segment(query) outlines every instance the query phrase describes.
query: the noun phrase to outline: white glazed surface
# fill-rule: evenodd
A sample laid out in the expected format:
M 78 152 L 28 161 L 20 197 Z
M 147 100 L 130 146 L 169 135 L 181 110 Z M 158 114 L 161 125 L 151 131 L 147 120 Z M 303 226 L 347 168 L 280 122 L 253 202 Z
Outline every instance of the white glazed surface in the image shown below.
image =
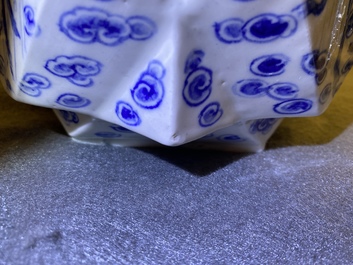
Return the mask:
M 126 128 L 166 145 L 178 145 L 198 139 L 239 122 L 260 119 L 319 115 L 326 108 L 352 64 L 351 34 L 352 10 L 350 1 L 332 1 L 294 0 L 290 1 L 230 0 L 171 1 L 153 0 L 104 0 L 67 1 L 26 0 L 20 1 L 2 0 L 1 9 L 6 10 L 6 20 L 2 23 L 1 38 L 2 82 L 14 99 L 31 104 L 85 114 Z M 322 61 L 315 68 L 312 58 Z

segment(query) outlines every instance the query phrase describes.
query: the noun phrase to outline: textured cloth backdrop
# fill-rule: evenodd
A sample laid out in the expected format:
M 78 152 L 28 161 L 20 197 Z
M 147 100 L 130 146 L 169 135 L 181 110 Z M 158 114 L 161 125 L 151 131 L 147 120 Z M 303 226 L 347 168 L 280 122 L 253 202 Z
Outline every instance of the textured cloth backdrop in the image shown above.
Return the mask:
M 0 265 L 36 264 L 204 264 L 352 264 L 353 254 L 353 74 L 339 91 L 328 110 L 319 117 L 286 119 L 270 140 L 266 151 L 254 154 L 239 154 L 185 150 L 178 148 L 146 149 L 120 148 L 107 145 L 91 145 L 77 143 L 67 137 L 51 110 L 31 106 L 15 102 L 1 90 L 0 99 Z

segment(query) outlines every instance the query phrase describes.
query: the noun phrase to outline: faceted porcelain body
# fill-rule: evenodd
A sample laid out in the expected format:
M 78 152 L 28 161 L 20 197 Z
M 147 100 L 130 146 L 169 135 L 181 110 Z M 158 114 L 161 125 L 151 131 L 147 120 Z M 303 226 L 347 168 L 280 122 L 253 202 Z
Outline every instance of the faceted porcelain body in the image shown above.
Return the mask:
M 222 140 L 221 133 L 215 137 L 217 143 L 225 142 L 231 146 L 231 139 L 254 139 L 252 123 L 266 124 L 276 118 L 319 115 L 325 110 L 352 65 L 353 39 L 353 28 L 352 1 L 282 0 L 108 0 L 0 0 L 2 13 L 0 58 L 1 80 L 8 93 L 16 100 L 32 104 L 56 109 L 70 135 L 79 138 L 91 136 L 109 138 L 109 134 L 97 134 L 110 124 L 115 124 L 166 145 L 180 145 L 202 138 L 225 128 L 229 137 Z M 90 129 L 84 124 L 69 125 L 65 117 L 70 117 L 70 112 L 92 122 Z M 273 130 L 266 130 L 267 137 L 258 137 L 256 141 L 264 143 Z

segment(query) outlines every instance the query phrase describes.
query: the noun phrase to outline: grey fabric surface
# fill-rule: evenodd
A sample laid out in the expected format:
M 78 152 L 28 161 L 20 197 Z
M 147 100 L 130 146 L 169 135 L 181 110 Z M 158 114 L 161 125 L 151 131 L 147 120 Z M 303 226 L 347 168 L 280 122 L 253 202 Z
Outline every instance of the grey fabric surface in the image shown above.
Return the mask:
M 149 149 L 120 148 L 106 145 L 88 145 L 75 142 L 67 137 L 51 111 L 15 102 L 1 91 L 0 100 L 0 264 L 225 264 L 353 264 L 353 87 L 351 77 L 346 82 L 325 114 L 314 118 L 289 119 L 284 122 L 269 142 L 267 150 L 256 154 L 239 154 L 185 150 L 177 148 Z

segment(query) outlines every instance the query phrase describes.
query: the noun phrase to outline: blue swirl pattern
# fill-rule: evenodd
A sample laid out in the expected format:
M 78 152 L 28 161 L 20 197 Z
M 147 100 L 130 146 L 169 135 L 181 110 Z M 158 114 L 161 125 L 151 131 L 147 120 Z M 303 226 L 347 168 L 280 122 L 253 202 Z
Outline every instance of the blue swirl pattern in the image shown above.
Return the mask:
M 28 5 L 26 5 L 23 10 L 24 18 L 24 27 L 25 31 L 28 36 L 32 36 L 34 35 L 38 36 L 40 32 L 40 28 L 41 27 L 37 26 L 35 19 L 35 15 L 34 11 L 32 7 Z
M 64 93 L 57 98 L 56 103 L 58 103 L 60 105 L 70 108 L 82 108 L 87 106 L 91 104 L 91 101 L 88 99 L 75 94 L 69 93 Z
M 219 103 L 217 102 L 213 102 L 211 103 L 210 103 L 204 107 L 199 116 L 199 125 L 202 127 L 207 127 L 211 126 L 217 122 L 221 117 L 223 115 L 223 111 L 221 108 Z
M 138 114 L 129 103 L 122 101 L 118 101 L 116 105 L 116 107 L 115 112 L 117 116 L 121 121 L 130 126 L 136 126 L 140 125 L 141 121 L 141 120 Z
M 79 119 L 78 115 L 74 112 L 70 111 L 60 110 L 59 111 L 62 117 L 67 123 L 71 123 L 78 124 L 80 120 Z
M 91 77 L 99 74 L 102 68 L 102 64 L 95 60 L 82 56 L 73 56 L 71 57 L 62 55 L 50 60 L 48 60 L 45 66 L 46 69 L 53 74 L 59 77 L 65 78 L 72 83 L 78 86 L 87 87 L 91 87 L 94 83 Z
M 76 7 L 72 10 L 64 13 L 61 17 L 59 22 L 60 30 L 72 40 L 80 43 L 84 43 L 88 44 L 93 43 L 100 43 L 109 46 L 115 46 L 120 44 L 129 39 L 136 40 L 146 40 L 152 37 L 156 33 L 157 28 L 154 22 L 149 18 L 142 16 L 133 16 L 126 19 L 122 16 L 115 14 L 111 14 L 101 9 L 95 8 Z
M 274 105 L 273 109 L 276 113 L 281 114 L 289 115 L 300 114 L 308 111 L 312 108 L 313 104 L 314 103 L 310 100 L 306 99 L 293 99 L 285 101 L 284 101 L 278 104 Z
M 262 56 L 253 60 L 250 66 L 250 70 L 252 73 L 256 75 L 265 77 L 276 76 L 283 74 L 285 71 L 285 67 L 290 60 L 286 55 L 282 54 L 270 54 L 272 55 L 268 55 Z
M 328 56 L 328 52 L 325 50 L 320 52 L 319 50 L 314 50 L 313 52 L 306 54 L 302 57 L 302 61 L 301 63 L 303 71 L 307 73 L 308 75 L 312 75 L 315 76 L 316 81 L 319 86 L 325 80 L 327 73 L 326 64 L 327 66 Z
M 210 95 L 212 91 L 212 70 L 203 66 L 199 66 L 201 63 L 204 56 L 204 52 L 200 50 L 195 50 L 189 54 L 186 61 L 184 71 L 188 74 L 184 83 L 183 94 L 183 99 L 189 106 L 194 107 L 198 106 L 205 102 Z
M 158 107 L 161 103 L 163 99 L 164 95 L 164 85 L 162 79 L 165 75 L 166 71 L 164 67 L 161 62 L 155 60 L 150 62 L 146 71 L 142 73 L 139 79 L 134 87 L 131 91 L 132 97 L 136 104 L 141 107 L 147 109 L 153 109 Z
M 326 50 L 320 52 L 319 50 L 314 50 L 313 52 L 306 54 L 303 56 L 301 64 L 302 64 L 302 68 L 306 73 L 310 75 L 314 75 L 318 72 L 322 71 L 326 65 L 327 61 L 327 58 L 328 54 Z
M 46 89 L 50 87 L 51 85 L 50 81 L 45 77 L 38 74 L 32 73 L 27 73 L 22 79 L 22 80 L 19 87 L 22 92 L 30 96 L 35 97 L 39 97 L 41 94 L 41 89 Z
M 264 134 L 264 135 L 268 133 L 276 123 L 279 120 L 274 118 L 273 118 L 270 118 L 266 119 L 261 119 L 253 121 L 251 125 L 250 124 L 249 132 L 253 134 L 258 133 L 258 132 Z
M 245 79 L 239 81 L 235 84 L 233 85 L 232 89 L 233 93 L 240 96 L 251 97 L 259 97 L 265 95 L 268 88 L 268 83 L 264 81 L 257 79 Z
M 296 97 L 299 91 L 299 87 L 294 84 L 287 82 L 280 82 L 269 86 L 266 91 L 267 95 L 274 99 L 278 100 L 282 100 L 291 99 Z

